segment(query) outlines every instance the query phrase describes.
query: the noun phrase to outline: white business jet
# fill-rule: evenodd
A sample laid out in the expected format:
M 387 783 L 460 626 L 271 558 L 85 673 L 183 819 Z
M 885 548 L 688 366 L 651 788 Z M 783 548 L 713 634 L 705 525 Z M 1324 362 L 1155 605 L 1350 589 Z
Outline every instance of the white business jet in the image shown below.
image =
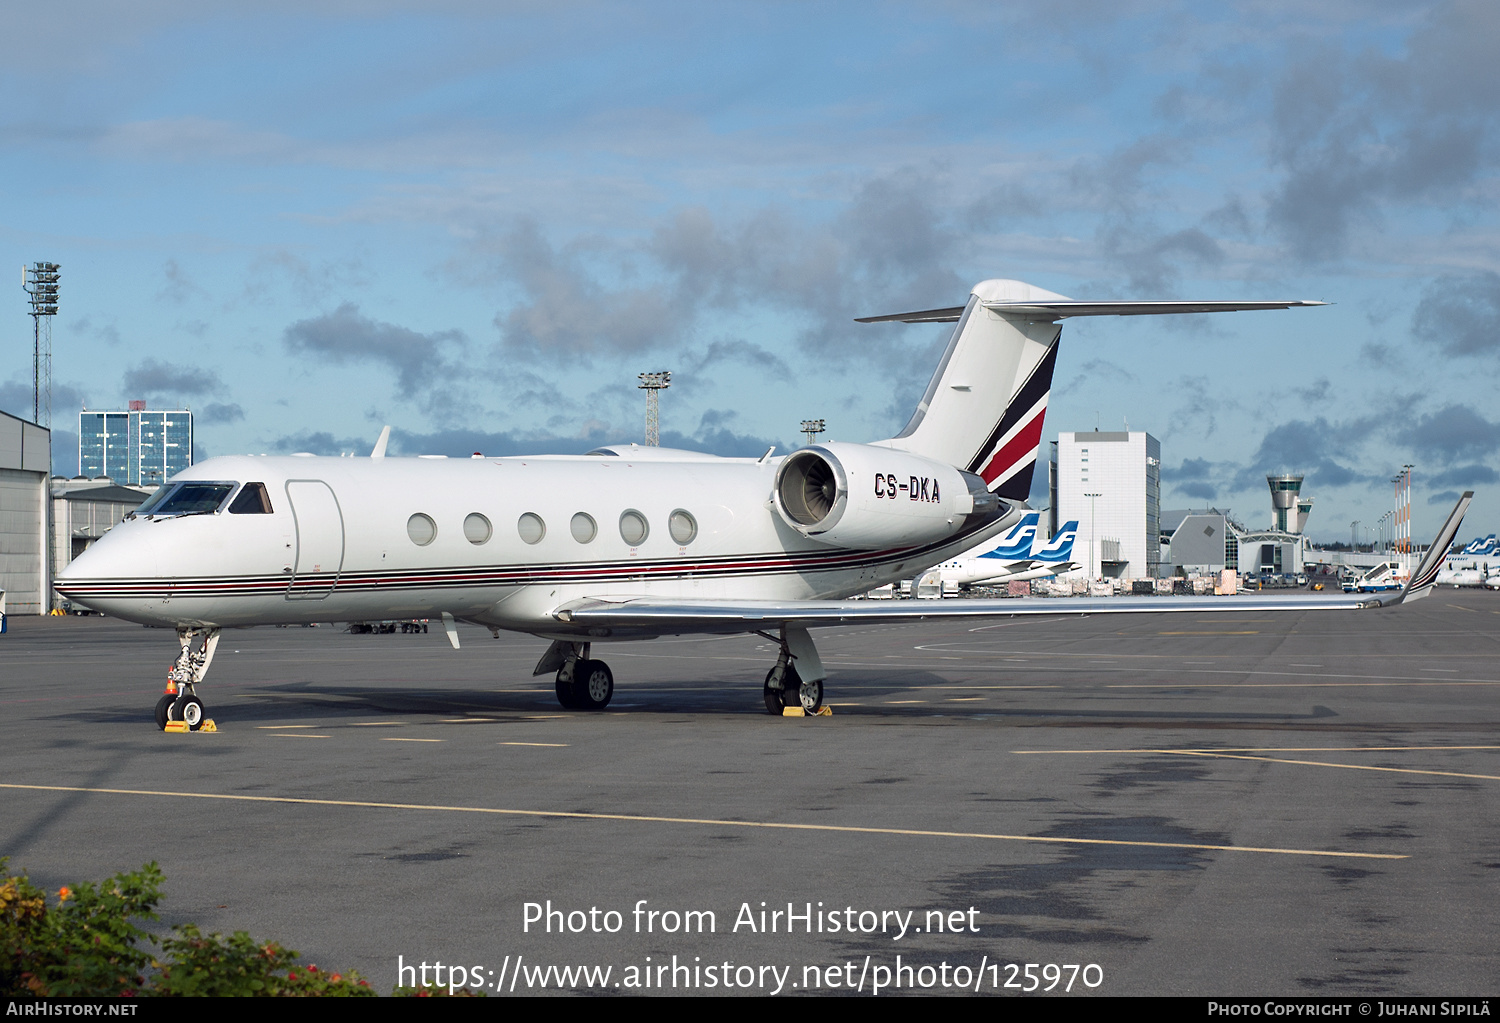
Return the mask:
M 867 602 L 844 599 L 920 572 L 1012 527 L 1024 518 L 1064 317 L 1282 309 L 1322 302 L 1079 302 L 1017 281 L 991 280 L 976 285 L 964 306 L 876 317 L 863 321 L 957 322 L 941 361 L 909 423 L 897 436 L 867 444 L 830 443 L 805 447 L 783 457 L 727 458 L 657 448 L 607 447 L 583 456 L 451 459 L 384 457 L 388 428 L 369 458 L 215 457 L 183 471 L 58 575 L 56 590 L 75 602 L 130 621 L 176 628 L 180 649 L 156 717 L 196 728 L 205 715 L 198 693 L 224 627 L 440 616 L 455 647 L 457 621 L 531 634 L 551 642 L 534 673 L 555 672 L 557 698 L 566 709 L 601 709 L 614 693 L 611 669 L 591 655 L 594 642 L 684 634 L 758 633 L 780 646 L 762 690 L 768 711 L 822 706 L 825 673 L 808 628 L 1026 613 L 1355 608 L 1419 597 L 1431 583 L 1419 568 L 1406 592 L 1394 597 L 1077 599 L 1047 601 Z M 1441 561 L 1471 495 L 1465 495 L 1432 548 Z

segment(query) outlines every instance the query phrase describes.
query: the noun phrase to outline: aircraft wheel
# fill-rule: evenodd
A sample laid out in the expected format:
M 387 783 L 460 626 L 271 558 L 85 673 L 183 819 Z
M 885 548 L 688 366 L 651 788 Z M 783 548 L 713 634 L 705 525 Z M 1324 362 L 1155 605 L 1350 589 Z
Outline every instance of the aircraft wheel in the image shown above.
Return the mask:
M 781 716 L 784 707 L 789 705 L 789 696 L 797 691 L 801 684 L 800 678 L 793 666 L 788 665 L 783 676 L 783 690 L 778 690 L 771 687 L 770 682 L 775 669 L 768 671 L 766 682 L 763 692 L 764 700 L 767 712 L 775 716 Z
M 164 730 L 169 719 L 172 706 L 177 698 L 175 694 L 164 694 L 157 703 L 155 709 L 155 720 L 159 730 Z
M 596 660 L 580 660 L 575 668 L 575 679 L 574 692 L 580 708 L 590 710 L 603 710 L 612 698 L 614 685 L 611 671 L 604 662 Z
M 585 662 L 579 661 L 575 663 L 574 678 L 565 682 L 560 669 L 555 682 L 555 691 L 559 704 L 565 709 L 578 709 L 578 704 L 575 698 L 576 682 L 579 672 Z
M 192 695 L 181 695 L 173 704 L 170 711 L 171 719 L 185 722 L 191 732 L 199 729 L 205 717 L 204 705 L 200 699 Z
M 789 689 L 789 702 L 795 701 L 800 703 L 805 713 L 814 714 L 821 708 L 823 700 L 823 686 L 821 680 L 800 683 L 797 687 Z

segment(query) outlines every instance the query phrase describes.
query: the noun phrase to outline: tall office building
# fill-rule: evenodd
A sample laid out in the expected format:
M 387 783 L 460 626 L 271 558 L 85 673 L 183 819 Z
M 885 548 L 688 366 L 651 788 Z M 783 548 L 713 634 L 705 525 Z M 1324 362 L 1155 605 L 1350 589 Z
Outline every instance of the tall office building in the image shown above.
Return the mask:
M 79 414 L 79 475 L 91 477 L 106 476 L 126 485 L 158 485 L 192 464 L 193 418 L 189 410 L 147 410 L 143 401 L 131 401 L 129 411 L 84 411 Z
M 1060 433 L 1057 445 L 1055 510 L 1059 521 L 1079 521 L 1074 557 L 1095 577 L 1155 578 L 1161 558 L 1159 546 L 1160 510 L 1160 441 L 1145 432 L 1092 432 Z

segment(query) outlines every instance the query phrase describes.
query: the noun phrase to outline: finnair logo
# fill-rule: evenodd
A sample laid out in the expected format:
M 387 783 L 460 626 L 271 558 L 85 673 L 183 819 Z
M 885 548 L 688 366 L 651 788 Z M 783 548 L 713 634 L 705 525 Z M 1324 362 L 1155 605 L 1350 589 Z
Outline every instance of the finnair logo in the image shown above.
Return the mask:
M 1007 559 L 1014 560 L 1028 557 L 1035 538 L 1039 519 L 1039 512 L 1030 512 L 1008 533 L 999 541 L 995 548 L 980 556 L 986 558 Z
M 1079 523 L 1075 521 L 1070 521 L 1061 528 L 1044 547 L 1035 553 L 1034 557 L 1038 560 L 1046 562 L 1063 562 L 1069 560 L 1075 540 Z

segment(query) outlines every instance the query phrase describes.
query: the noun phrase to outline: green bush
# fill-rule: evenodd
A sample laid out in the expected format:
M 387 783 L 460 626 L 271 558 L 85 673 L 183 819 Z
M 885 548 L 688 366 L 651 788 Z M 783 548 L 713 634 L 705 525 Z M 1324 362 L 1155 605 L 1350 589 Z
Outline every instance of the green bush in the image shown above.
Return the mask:
M 201 996 L 369 996 L 375 993 L 354 971 L 342 974 L 296 965 L 298 953 L 271 942 L 261 944 L 242 931 L 226 938 L 216 933 L 205 935 L 193 924 L 174 927 L 174 936 L 160 939 L 137 925 L 135 920 L 155 920 L 164 876 L 154 861 L 133 873 L 117 875 L 97 887 L 89 883 L 60 889 L 55 904 L 24 875 L 6 876 L 0 884 L 0 997 Z M 153 956 L 147 948 L 160 944 L 161 956 Z M 0 858 L 0 876 L 7 875 L 5 858 Z

